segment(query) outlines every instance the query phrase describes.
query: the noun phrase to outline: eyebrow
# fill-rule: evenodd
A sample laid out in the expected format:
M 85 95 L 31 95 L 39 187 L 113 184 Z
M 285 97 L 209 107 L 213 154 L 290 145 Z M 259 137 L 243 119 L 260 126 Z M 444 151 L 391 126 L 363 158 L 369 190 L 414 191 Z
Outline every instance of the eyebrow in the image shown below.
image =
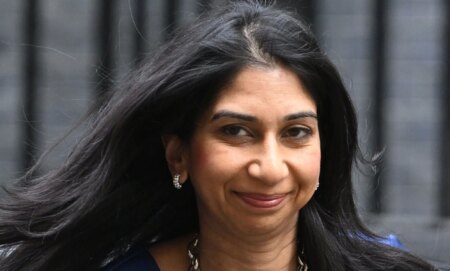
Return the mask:
M 240 113 L 229 111 L 223 110 L 216 113 L 212 116 L 211 121 L 213 121 L 217 120 L 221 118 L 233 118 L 242 120 L 247 121 L 255 121 L 258 119 L 254 116 Z
M 230 118 L 239 119 L 245 121 L 255 121 L 258 119 L 254 116 L 240 113 L 224 110 L 223 110 L 216 113 L 212 116 L 211 121 L 214 121 L 223 118 Z M 294 113 L 286 116 L 284 118 L 285 121 L 289 121 L 304 118 L 313 118 L 317 119 L 317 114 L 311 111 L 303 111 L 301 112 Z
M 305 112 L 300 112 L 292 114 L 289 115 L 284 118 L 285 121 L 289 121 L 297 119 L 306 118 L 313 118 L 317 119 L 317 114 L 311 111 L 303 111 Z

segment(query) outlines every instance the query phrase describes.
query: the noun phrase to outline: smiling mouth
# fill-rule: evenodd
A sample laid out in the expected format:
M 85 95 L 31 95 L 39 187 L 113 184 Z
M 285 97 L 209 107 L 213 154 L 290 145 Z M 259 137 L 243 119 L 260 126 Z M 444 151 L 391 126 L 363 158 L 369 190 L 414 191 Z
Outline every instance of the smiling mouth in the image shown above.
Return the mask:
M 242 193 L 236 192 L 237 196 L 244 202 L 249 205 L 253 207 L 267 209 L 276 207 L 280 205 L 283 201 L 286 198 L 287 194 L 279 194 L 271 195 L 252 193 Z

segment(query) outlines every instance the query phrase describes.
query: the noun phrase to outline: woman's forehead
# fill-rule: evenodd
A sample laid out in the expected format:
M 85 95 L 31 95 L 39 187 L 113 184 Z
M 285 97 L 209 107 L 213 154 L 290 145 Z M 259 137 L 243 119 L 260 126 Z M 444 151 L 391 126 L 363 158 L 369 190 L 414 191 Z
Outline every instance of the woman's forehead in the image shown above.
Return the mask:
M 213 118 L 222 112 L 251 116 L 261 121 L 265 120 L 268 123 L 278 123 L 292 115 L 305 114 L 317 117 L 317 108 L 314 100 L 304 86 L 296 74 L 288 68 L 281 66 L 277 66 L 272 68 L 248 67 L 241 70 L 230 83 L 220 90 L 217 96 L 210 106 L 201 114 L 195 125 L 201 126 L 212 121 Z
M 264 67 L 248 67 L 241 70 L 229 84 L 219 92 L 216 101 L 212 107 L 220 111 L 220 107 L 226 106 L 232 108 L 238 106 L 247 106 L 251 107 L 260 104 L 266 105 L 271 108 L 279 104 L 286 106 L 290 106 L 305 107 L 310 110 L 316 111 L 315 103 L 299 78 L 293 71 L 283 66 L 275 66 L 270 68 Z

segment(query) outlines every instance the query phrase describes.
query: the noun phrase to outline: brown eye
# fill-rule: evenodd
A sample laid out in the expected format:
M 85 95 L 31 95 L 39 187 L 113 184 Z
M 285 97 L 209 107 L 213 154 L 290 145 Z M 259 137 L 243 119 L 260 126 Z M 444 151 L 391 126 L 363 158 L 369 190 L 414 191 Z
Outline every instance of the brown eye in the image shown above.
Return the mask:
M 227 135 L 236 136 L 250 136 L 250 134 L 244 127 L 237 125 L 227 125 L 222 128 L 222 132 Z
M 289 128 L 283 133 L 283 137 L 285 137 L 297 139 L 303 139 L 307 137 L 312 133 L 310 129 L 306 127 L 302 126 L 295 126 Z

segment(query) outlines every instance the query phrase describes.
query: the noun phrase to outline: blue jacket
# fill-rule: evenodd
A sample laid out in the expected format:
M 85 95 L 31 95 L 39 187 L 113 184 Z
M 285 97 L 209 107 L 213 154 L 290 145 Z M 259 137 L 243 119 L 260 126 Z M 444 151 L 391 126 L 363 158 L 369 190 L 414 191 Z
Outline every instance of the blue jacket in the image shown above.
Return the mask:
M 142 247 L 140 247 L 135 249 L 131 250 L 126 254 L 120 258 L 112 262 L 102 269 L 102 271 L 160 271 L 160 270 L 151 254 L 150 254 L 148 250 Z M 381 243 L 402 249 L 406 249 L 404 247 L 396 236 L 391 234 L 384 239 L 379 241 Z

